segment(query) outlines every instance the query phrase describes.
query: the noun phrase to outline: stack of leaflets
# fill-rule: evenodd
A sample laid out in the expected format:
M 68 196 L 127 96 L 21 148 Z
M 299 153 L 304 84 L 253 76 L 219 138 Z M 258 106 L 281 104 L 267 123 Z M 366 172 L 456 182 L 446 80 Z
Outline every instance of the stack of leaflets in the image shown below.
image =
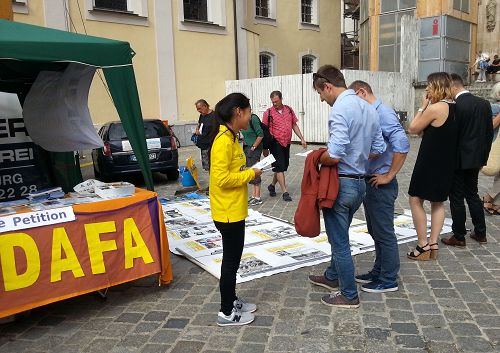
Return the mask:
M 52 187 L 54 188 L 49 188 L 40 190 L 36 192 L 33 192 L 28 195 L 28 199 L 31 203 L 42 202 L 46 200 L 51 200 L 56 199 L 63 198 L 65 194 L 62 189 L 61 187 Z

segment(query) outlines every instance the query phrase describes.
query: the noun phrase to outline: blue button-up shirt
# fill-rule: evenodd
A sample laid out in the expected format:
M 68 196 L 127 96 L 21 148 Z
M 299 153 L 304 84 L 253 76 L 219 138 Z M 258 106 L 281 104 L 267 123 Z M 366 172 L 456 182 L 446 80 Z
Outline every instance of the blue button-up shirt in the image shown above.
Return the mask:
M 376 110 L 378 114 L 383 137 L 387 145 L 386 151 L 379 157 L 368 162 L 367 171 L 368 174 L 384 174 L 388 172 L 392 164 L 393 154 L 394 152 L 401 153 L 408 153 L 410 146 L 409 141 L 401 124 L 394 110 L 382 103 L 381 99 L 377 99 L 372 105 Z
M 329 131 L 328 151 L 331 158 L 340 159 L 338 166 L 338 173 L 354 175 L 365 175 L 368 158 L 370 153 L 381 154 L 385 151 L 386 147 L 381 131 L 378 114 L 375 109 L 368 103 L 358 97 L 352 89 L 348 89 L 338 96 L 331 110 L 328 123 Z

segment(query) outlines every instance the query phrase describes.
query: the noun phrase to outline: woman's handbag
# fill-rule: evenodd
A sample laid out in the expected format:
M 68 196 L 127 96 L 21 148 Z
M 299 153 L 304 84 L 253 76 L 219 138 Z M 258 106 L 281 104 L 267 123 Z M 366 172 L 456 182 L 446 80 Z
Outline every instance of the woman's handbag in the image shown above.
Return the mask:
M 500 138 L 496 138 L 492 145 L 487 163 L 488 164 L 481 169 L 482 173 L 488 176 L 495 176 L 499 174 L 500 172 Z

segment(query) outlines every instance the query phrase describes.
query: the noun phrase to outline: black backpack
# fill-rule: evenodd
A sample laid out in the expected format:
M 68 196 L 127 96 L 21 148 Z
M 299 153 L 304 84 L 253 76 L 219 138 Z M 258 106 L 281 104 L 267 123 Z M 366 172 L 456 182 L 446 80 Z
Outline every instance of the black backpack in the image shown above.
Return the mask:
M 264 134 L 262 142 L 263 149 L 270 149 L 275 140 L 273 136 L 271 134 L 268 126 L 266 125 L 259 119 L 260 126 Z M 272 120 L 271 109 L 269 109 L 268 112 L 268 124 L 270 124 Z M 256 133 L 255 129 L 252 123 L 252 121 L 250 121 L 250 126 L 254 132 L 255 133 Z

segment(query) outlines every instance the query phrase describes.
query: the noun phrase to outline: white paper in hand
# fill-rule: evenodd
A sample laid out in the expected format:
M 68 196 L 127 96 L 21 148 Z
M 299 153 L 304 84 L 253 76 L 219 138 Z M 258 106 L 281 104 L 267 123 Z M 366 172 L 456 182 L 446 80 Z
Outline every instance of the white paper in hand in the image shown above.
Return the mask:
M 267 167 L 272 166 L 270 165 L 276 161 L 273 155 L 271 154 L 269 154 L 269 155 L 251 167 L 251 168 L 260 169 L 262 170 L 263 169 Z

